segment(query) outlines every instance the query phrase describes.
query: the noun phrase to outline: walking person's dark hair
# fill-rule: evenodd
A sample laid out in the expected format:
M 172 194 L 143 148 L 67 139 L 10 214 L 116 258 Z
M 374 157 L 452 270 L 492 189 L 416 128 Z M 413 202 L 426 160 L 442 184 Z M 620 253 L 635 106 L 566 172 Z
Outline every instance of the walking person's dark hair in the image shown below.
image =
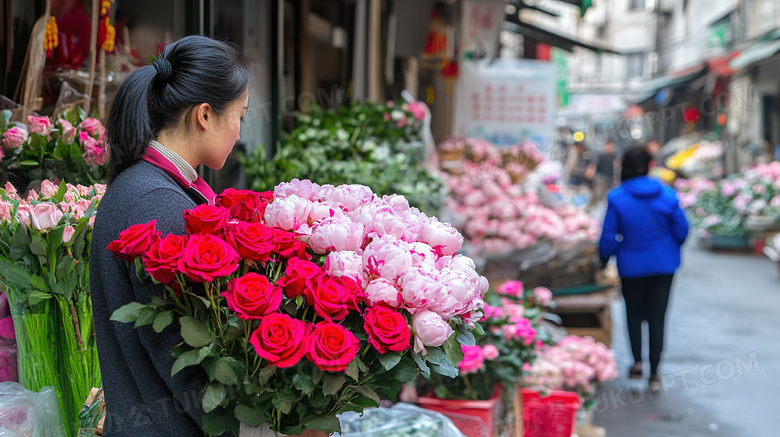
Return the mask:
M 642 176 L 646 176 L 649 172 L 650 164 L 652 160 L 652 157 L 648 151 L 642 146 L 632 146 L 625 151 L 622 158 L 621 181 L 626 181 L 630 179 Z
M 201 36 L 188 36 L 168 45 L 156 61 L 133 72 L 123 81 L 118 90 L 109 117 L 107 127 L 108 142 L 111 148 L 109 182 L 142 158 L 148 142 L 156 138 L 162 129 L 176 128 L 184 113 L 185 124 L 192 108 L 201 103 L 208 103 L 219 115 L 248 88 L 250 74 L 237 49 L 227 43 Z

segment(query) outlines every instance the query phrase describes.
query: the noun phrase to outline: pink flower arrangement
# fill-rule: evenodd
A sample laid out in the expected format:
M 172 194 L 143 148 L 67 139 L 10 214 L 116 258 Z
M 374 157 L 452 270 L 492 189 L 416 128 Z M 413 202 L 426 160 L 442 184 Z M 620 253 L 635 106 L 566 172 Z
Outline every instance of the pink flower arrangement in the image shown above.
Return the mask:
M 28 132 L 24 129 L 20 127 L 12 127 L 6 131 L 3 135 L 2 141 L 2 145 L 5 150 L 12 150 L 20 147 L 27 141 L 28 137 Z

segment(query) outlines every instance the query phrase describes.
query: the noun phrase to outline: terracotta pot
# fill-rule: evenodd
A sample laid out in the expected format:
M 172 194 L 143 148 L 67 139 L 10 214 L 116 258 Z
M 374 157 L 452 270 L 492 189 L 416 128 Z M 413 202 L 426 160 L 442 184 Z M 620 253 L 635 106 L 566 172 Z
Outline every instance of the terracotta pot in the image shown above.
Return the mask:
M 269 429 L 268 423 L 265 423 L 259 427 L 253 428 L 248 427 L 242 424 L 240 428 L 239 437 L 327 437 L 328 435 L 323 432 L 316 430 L 307 430 L 302 434 L 298 436 L 290 436 L 278 433 Z
M 419 398 L 418 403 L 423 408 L 442 413 L 450 419 L 466 437 L 493 437 L 499 424 L 503 418 L 504 406 L 502 401 L 500 388 L 496 387 L 493 397 L 489 400 L 481 401 L 452 400 L 435 398 L 430 395 Z

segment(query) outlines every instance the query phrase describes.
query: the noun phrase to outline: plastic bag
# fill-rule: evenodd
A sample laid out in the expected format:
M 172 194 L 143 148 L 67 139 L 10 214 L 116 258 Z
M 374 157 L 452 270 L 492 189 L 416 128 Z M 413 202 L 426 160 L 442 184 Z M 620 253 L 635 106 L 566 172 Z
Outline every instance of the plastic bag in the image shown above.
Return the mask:
M 452 421 L 442 414 L 421 408 L 414 405 L 403 403 L 399 403 L 390 408 L 371 408 L 364 410 L 363 415 L 353 412 L 348 412 L 340 415 L 340 421 L 343 433 L 333 435 L 344 437 L 463 437 L 461 431 L 454 425 Z
M 17 383 L 11 382 L 0 383 L 0 437 L 39 437 L 62 436 L 67 435 L 59 410 L 56 391 L 51 387 L 46 387 L 38 393 L 27 390 Z

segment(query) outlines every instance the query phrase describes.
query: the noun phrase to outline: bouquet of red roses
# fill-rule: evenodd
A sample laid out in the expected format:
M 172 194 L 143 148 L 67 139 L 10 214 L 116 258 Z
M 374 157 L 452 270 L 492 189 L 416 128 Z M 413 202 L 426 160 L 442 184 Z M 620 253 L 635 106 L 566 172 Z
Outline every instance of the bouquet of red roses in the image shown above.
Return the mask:
M 230 189 L 220 195 L 216 206 L 202 205 L 184 212 L 188 235 L 159 235 L 153 222 L 131 226 L 108 248 L 135 265 L 139 278 L 165 284 L 166 293 L 148 304 L 131 303 L 117 310 L 112 319 L 141 326 L 151 324 L 158 333 L 175 321 L 179 325 L 183 342 L 171 352 L 177 357 L 172 373 L 193 365 L 203 366 L 211 380 L 203 394 L 204 428 L 212 435 L 239 428 L 239 423 L 252 428 L 266 422 L 273 431 L 296 435 L 309 428 L 332 433 L 340 429 L 337 414 L 378 405 L 380 397 L 396 397 L 402 383 L 434 373 L 456 378 L 462 355 L 461 344 L 475 345 L 474 333 L 481 334 L 483 296 L 489 284 L 477 274 L 472 260 L 457 254 L 464 239 L 453 227 L 410 207 L 402 196 L 377 197 L 368 187 L 358 185 L 320 186 L 307 180 L 293 180 L 265 193 Z

